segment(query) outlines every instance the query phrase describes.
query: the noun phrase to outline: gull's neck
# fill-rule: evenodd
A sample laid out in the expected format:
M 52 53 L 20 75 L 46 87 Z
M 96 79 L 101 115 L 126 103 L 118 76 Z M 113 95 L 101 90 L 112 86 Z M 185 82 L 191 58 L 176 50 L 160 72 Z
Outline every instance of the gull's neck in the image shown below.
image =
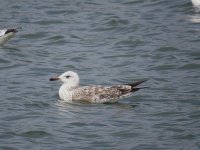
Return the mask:
M 16 34 L 12 32 L 9 33 L 4 35 L 0 37 L 0 45 L 2 45 L 10 39 Z

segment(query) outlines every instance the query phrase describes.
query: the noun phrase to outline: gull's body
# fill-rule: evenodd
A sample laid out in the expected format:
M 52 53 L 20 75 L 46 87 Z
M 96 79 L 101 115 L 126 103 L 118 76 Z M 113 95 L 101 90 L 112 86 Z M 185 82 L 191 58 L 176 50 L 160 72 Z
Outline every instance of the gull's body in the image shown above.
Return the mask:
M 98 85 L 88 86 L 79 86 L 79 77 L 77 73 L 70 71 L 63 73 L 62 75 L 58 77 L 50 78 L 50 81 L 59 80 L 61 80 L 63 83 L 59 90 L 59 97 L 63 100 L 68 101 L 66 102 L 79 101 L 84 101 L 93 103 L 97 103 L 114 102 L 124 97 L 129 95 L 134 92 L 142 88 L 137 88 L 136 86 L 146 81 L 146 80 L 139 81 L 131 84 L 120 85 L 112 86 L 102 86 Z
M 19 30 L 17 29 L 21 29 L 21 26 L 20 28 L 8 29 L 1 29 L 0 32 L 0 46 L 4 45 L 7 41 L 13 37 L 14 37 L 15 33 Z

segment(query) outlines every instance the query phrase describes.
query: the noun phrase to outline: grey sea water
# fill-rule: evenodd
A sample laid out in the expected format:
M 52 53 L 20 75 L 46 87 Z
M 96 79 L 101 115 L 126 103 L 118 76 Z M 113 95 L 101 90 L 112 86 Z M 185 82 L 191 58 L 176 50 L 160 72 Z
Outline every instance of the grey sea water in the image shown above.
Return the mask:
M 17 33 L 17 35 L 6 44 L 0 48 L 0 150 L 58 150 L 75 149 L 122 150 L 200 150 L 200 13 L 194 9 L 189 0 L 104 0 L 100 1 L 96 0 L 36 0 L 28 1 L 0 0 L 0 28 L 22 26 L 23 30 Z M 72 70 L 79 73 L 82 85 L 95 84 L 111 85 L 130 82 L 140 79 L 149 79 L 143 86 L 150 87 L 139 91 L 130 98 L 126 98 L 115 104 L 69 104 L 59 100 L 57 93 L 61 83 L 47 81 L 52 76 L 59 75 L 68 70 Z

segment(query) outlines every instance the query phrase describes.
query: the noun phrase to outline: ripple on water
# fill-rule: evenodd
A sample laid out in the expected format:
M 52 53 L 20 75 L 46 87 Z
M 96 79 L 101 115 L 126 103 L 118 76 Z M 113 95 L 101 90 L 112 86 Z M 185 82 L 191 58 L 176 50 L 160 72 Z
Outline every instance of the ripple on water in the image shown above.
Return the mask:
M 1 149 L 4 150 L 18 150 L 18 149 L 13 147 L 7 146 L 0 146 Z
M 56 36 L 52 36 L 44 40 L 47 41 L 43 44 L 48 46 L 53 45 L 62 45 L 63 43 L 67 43 L 67 41 L 66 41 L 64 36 L 58 35 L 54 35 Z
M 112 17 L 108 18 L 110 19 L 105 23 L 107 26 L 113 26 L 114 27 L 118 25 L 128 25 L 129 24 L 129 20 L 124 19 L 120 19 L 120 17 L 114 16 Z
M 21 133 L 20 135 L 24 137 L 33 138 L 41 138 L 46 137 L 52 135 L 50 133 L 40 130 L 32 130 L 34 131 L 29 131 Z
M 180 67 L 179 69 L 184 70 L 193 70 L 200 69 L 200 64 L 194 63 L 188 63 L 190 64 L 186 64 Z
M 60 40 L 65 39 L 65 37 L 60 35 L 55 35 L 50 37 L 49 37 L 45 40 Z
M 43 31 L 39 32 L 36 32 L 22 35 L 21 37 L 25 39 L 30 39 L 28 40 L 41 38 L 47 37 L 48 33 L 46 32 L 41 32 Z
M 176 65 L 168 64 L 161 64 L 163 65 L 158 65 L 154 67 L 148 68 L 151 70 L 164 70 L 175 69 L 178 67 Z
M 4 58 L 0 58 L 0 64 L 3 63 L 3 64 L 10 63 L 10 60 Z
M 56 11 L 52 10 L 46 11 L 47 14 L 52 15 L 60 15 L 58 14 L 64 15 L 75 14 L 78 12 L 75 10 L 54 10 Z
M 56 24 L 54 25 L 58 24 L 62 24 L 65 22 L 62 20 L 49 20 L 45 21 L 38 21 L 34 22 L 35 24 L 42 25 L 47 25 Z
M 156 50 L 156 51 L 161 52 L 168 52 L 172 51 L 176 52 L 180 50 L 179 49 L 175 47 L 161 47 L 157 49 Z

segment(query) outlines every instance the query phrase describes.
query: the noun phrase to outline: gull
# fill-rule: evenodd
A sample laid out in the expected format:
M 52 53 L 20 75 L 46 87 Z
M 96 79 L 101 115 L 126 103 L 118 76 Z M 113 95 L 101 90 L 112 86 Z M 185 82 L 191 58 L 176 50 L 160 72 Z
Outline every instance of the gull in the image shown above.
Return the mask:
M 0 46 L 4 45 L 5 43 L 6 42 L 14 36 L 16 32 L 18 32 L 21 28 L 22 30 L 22 27 L 18 27 L 18 28 L 5 29 L 1 29 L 0 32 Z
M 191 0 L 192 3 L 194 7 L 196 7 L 200 8 L 200 0 Z
M 79 77 L 77 73 L 72 71 L 68 71 L 57 77 L 52 77 L 48 80 L 52 81 L 59 80 L 63 82 L 63 83 L 59 90 L 59 98 L 63 100 L 70 103 L 76 101 L 80 101 L 94 103 L 106 103 L 115 102 L 120 99 L 129 95 L 134 92 L 135 92 L 142 88 L 136 87 L 136 86 L 146 81 L 147 80 L 136 81 L 138 82 L 133 83 L 120 85 L 108 86 L 95 85 L 87 86 L 79 86 Z

